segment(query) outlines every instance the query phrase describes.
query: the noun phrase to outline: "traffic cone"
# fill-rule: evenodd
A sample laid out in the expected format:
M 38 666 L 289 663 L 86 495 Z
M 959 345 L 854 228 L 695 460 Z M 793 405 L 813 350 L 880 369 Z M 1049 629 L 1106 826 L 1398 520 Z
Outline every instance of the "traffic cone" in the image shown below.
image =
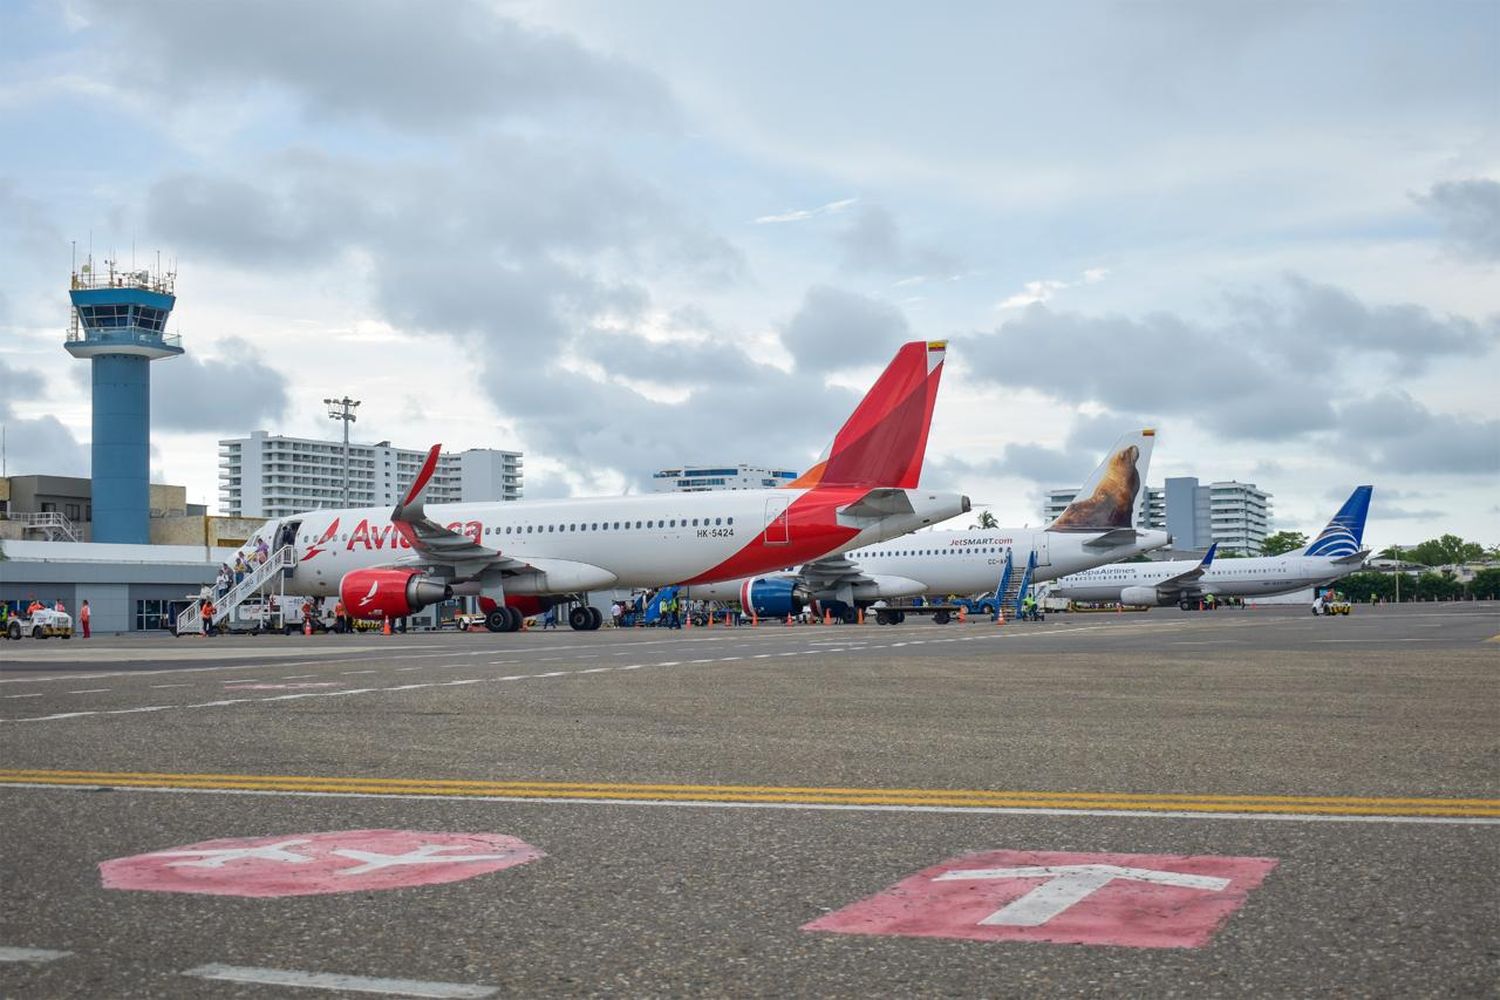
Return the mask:
M 857 624 L 862 625 L 865 623 L 865 614 L 863 608 L 857 608 Z
M 789 627 L 793 626 L 793 622 L 792 615 L 788 612 L 785 623 L 786 626 Z
M 306 636 L 310 636 L 313 634 L 312 629 L 311 620 L 304 616 L 304 621 L 303 634 Z
M 752 625 L 752 627 L 758 626 L 758 617 L 756 613 L 752 608 L 750 614 Z
M 391 620 L 389 616 L 384 616 L 383 619 L 382 634 L 386 636 L 390 636 L 393 634 Z
M 825 607 L 823 622 L 824 625 L 832 625 L 832 620 L 831 611 Z
M 683 622 L 683 629 L 689 629 L 693 628 L 692 615 L 690 611 L 685 616 Z
M 966 622 L 966 608 L 962 605 L 960 605 L 957 616 L 957 620 L 961 624 Z

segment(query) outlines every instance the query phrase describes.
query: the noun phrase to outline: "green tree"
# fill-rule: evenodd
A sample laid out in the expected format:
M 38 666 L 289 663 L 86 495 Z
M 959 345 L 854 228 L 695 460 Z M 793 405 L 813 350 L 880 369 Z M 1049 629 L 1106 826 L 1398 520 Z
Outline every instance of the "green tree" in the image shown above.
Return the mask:
M 1387 600 L 1393 600 L 1395 592 L 1395 581 L 1392 575 L 1376 572 L 1359 572 L 1340 579 L 1334 586 L 1341 591 L 1352 601 L 1359 603 L 1366 603 L 1374 596 Z
M 1468 586 L 1468 590 L 1471 596 L 1478 599 L 1500 599 L 1500 568 L 1487 568 L 1476 572 Z
M 1436 572 L 1428 571 L 1418 575 L 1415 584 L 1415 596 L 1421 600 L 1452 600 L 1459 596 L 1463 589 L 1451 571 Z
M 1408 560 L 1430 566 L 1451 565 L 1480 560 L 1484 555 L 1484 547 L 1477 543 L 1468 542 L 1456 535 L 1444 534 L 1440 538 L 1427 540 L 1404 551 L 1404 556 Z
M 977 523 L 971 525 L 970 528 L 983 529 L 994 529 L 999 527 L 997 520 L 991 511 L 987 509 L 979 513 Z
M 1267 536 L 1262 545 L 1262 556 L 1273 556 L 1302 549 L 1308 544 L 1308 536 L 1304 533 L 1292 531 L 1280 531 Z

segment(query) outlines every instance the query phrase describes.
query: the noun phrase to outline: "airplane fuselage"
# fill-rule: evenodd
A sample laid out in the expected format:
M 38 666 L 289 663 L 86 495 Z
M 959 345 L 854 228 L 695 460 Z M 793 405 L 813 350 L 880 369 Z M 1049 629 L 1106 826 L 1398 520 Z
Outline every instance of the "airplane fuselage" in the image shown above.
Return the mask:
M 648 587 L 725 578 L 766 571 L 896 535 L 949 518 L 967 509 L 966 497 L 923 490 L 904 491 L 915 512 L 862 517 L 839 513 L 869 492 L 856 486 L 823 488 L 728 491 L 499 503 L 430 504 L 425 511 L 430 519 L 477 544 L 531 569 L 509 575 L 503 585 L 507 594 L 565 594 L 609 587 Z M 286 590 L 314 596 L 335 595 L 344 576 L 351 571 L 394 566 L 430 569 L 459 583 L 465 579 L 464 567 L 439 566 L 415 549 L 392 524 L 390 507 L 314 511 L 269 523 L 261 532 L 272 546 L 280 525 L 295 523 L 297 562 Z M 475 564 L 473 578 L 483 577 L 491 568 Z
M 1172 604 L 1211 593 L 1218 597 L 1249 598 L 1287 593 L 1329 583 L 1360 568 L 1358 564 L 1341 564 L 1324 557 L 1287 554 L 1276 556 L 1217 560 L 1198 579 L 1183 586 L 1180 591 L 1163 592 L 1155 602 L 1131 601 L 1126 603 Z M 1114 602 L 1126 599 L 1126 591 L 1157 587 L 1159 583 L 1192 570 L 1199 563 L 1189 560 L 1143 563 L 1115 563 L 1060 578 L 1049 590 L 1052 595 L 1087 602 Z

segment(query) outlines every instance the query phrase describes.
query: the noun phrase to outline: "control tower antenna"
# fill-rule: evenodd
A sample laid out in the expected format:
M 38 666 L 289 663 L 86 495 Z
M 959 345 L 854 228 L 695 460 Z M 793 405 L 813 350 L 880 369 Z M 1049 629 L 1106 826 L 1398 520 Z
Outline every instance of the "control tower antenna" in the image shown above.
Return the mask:
M 70 289 L 71 317 L 64 348 L 74 357 L 92 362 L 92 539 L 97 542 L 147 544 L 149 539 L 150 362 L 183 354 L 179 336 L 164 331 L 175 302 L 175 275 L 147 269 L 119 271 L 114 260 L 105 260 L 102 270 L 94 265 L 90 232 L 90 251 L 81 267 L 76 264 L 76 243 Z

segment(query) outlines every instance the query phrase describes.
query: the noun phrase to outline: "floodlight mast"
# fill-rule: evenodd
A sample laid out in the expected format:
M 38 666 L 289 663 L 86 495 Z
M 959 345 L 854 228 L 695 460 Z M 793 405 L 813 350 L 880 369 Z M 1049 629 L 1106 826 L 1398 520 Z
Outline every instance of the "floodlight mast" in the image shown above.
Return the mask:
M 346 396 L 340 399 L 326 398 L 322 401 L 328 406 L 328 416 L 332 419 L 340 420 L 343 424 L 343 502 L 342 506 L 346 508 L 350 506 L 350 480 L 351 476 L 349 442 L 349 425 L 357 419 L 355 411 L 361 402 Z

